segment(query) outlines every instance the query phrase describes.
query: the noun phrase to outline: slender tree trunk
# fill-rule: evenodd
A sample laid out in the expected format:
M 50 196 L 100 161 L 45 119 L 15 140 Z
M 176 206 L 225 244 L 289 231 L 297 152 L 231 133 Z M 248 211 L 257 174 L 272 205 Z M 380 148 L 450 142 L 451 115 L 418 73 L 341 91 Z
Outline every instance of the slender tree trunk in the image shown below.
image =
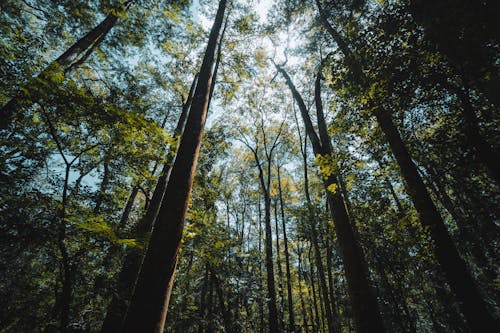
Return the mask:
M 119 230 L 123 230 L 129 220 L 131 211 L 132 211 L 133 205 L 135 201 L 139 191 L 139 188 L 136 186 L 134 186 L 125 205 L 119 224 L 118 228 Z
M 324 267 L 320 249 L 319 244 L 318 234 L 316 226 L 316 221 L 311 221 L 311 242 L 313 246 L 315 258 L 315 261 L 318 273 L 319 281 L 319 285 L 321 290 L 322 298 L 324 302 L 325 306 L 325 313 L 328 325 L 328 332 L 333 333 L 338 332 L 335 327 L 338 327 L 338 323 L 336 323 L 331 310 L 332 309 L 329 298 Z
M 354 318 L 357 329 L 360 333 L 367 332 L 385 332 L 384 326 L 375 295 L 368 276 L 368 269 L 364 255 L 351 224 L 341 192 L 329 190 L 332 186 L 338 188 L 338 182 L 336 176 L 332 174 L 323 179 L 323 184 L 326 192 L 329 209 L 334 222 L 340 253 L 343 261 Z M 276 65 L 277 70 L 282 74 L 299 108 L 308 136 L 311 141 L 315 155 L 326 156 L 331 156 L 332 152 L 330 140 L 326 132 L 320 140 L 315 131 L 306 106 L 301 96 L 295 87 L 291 79 L 284 69 Z M 323 128 L 321 132 L 325 132 L 326 125 L 324 121 L 320 95 L 317 81 L 315 97 L 318 120 L 318 127 Z M 318 75 L 321 76 L 321 67 Z
M 259 260 L 259 270 L 260 294 L 258 302 L 260 323 L 259 332 L 262 333 L 264 332 L 264 311 L 263 292 L 264 286 L 263 277 L 262 260 Z M 262 216 L 261 201 L 261 197 L 259 193 L 258 200 L 258 213 L 259 231 L 259 235 L 258 248 L 259 258 L 261 258 L 262 252 Z
M 207 310 L 207 323 L 206 332 L 208 333 L 215 332 L 214 328 L 213 317 L 214 310 L 213 309 L 214 287 L 213 275 L 209 273 L 208 287 Z
M 460 256 L 451 238 L 440 214 L 433 202 L 426 188 L 408 151 L 403 142 L 399 132 L 394 124 L 390 113 L 379 105 L 376 101 L 371 101 L 373 113 L 389 144 L 391 150 L 397 161 L 406 186 L 407 191 L 416 209 L 422 224 L 427 228 L 434 243 L 436 257 L 444 271 L 451 288 L 458 298 L 461 309 L 470 327 L 474 332 L 493 331 L 500 326 L 498 322 L 489 312 L 487 306 L 463 260 Z M 347 43 L 331 26 L 327 20 L 318 0 L 316 0 L 323 23 L 341 49 L 347 59 L 354 59 L 352 51 L 348 47 L 344 50 Z M 365 85 L 370 81 L 361 71 L 358 81 Z M 351 65 L 351 70 L 356 73 L 361 66 L 357 59 L 354 65 Z
M 290 264 L 290 257 L 288 249 L 288 241 L 286 229 L 285 216 L 284 209 L 283 196 L 281 182 L 281 177 L 280 168 L 279 165 L 277 169 L 278 187 L 278 191 L 280 203 L 281 219 L 282 223 L 283 235 L 284 246 L 285 258 L 286 271 L 287 289 L 287 299 L 288 303 L 289 323 L 290 327 L 289 330 L 291 332 L 295 332 L 295 318 L 293 306 L 292 286 Z
M 335 287 L 333 275 L 333 248 L 332 248 L 329 235 L 326 235 L 327 241 L 326 240 L 327 262 L 327 270 L 329 289 L 329 294 L 331 309 L 332 316 L 334 317 L 334 322 L 335 326 L 334 328 L 335 332 L 341 332 L 342 330 L 341 326 L 341 322 L 335 296 Z
M 277 199 L 274 202 L 274 217 L 275 223 L 276 245 L 276 265 L 278 269 L 278 290 L 280 301 L 280 307 L 278 313 L 280 325 L 283 329 L 285 328 L 284 323 L 284 301 L 285 303 L 284 294 L 284 280 L 281 259 L 280 250 L 280 246 L 279 242 L 280 238 L 279 231 L 278 216 Z
M 495 319 L 490 313 L 465 263 L 459 254 L 450 236 L 442 218 L 425 187 L 423 181 L 402 140 L 389 114 L 384 110 L 377 108 L 374 112 L 379 124 L 389 143 L 391 150 L 396 158 L 407 187 L 407 191 L 415 206 L 421 222 L 427 229 L 434 243 L 435 255 L 443 270 L 452 290 L 456 295 L 459 301 L 461 309 L 471 329 L 475 332 L 484 332 L 484 329 L 494 331 L 498 326 Z
M 220 0 L 216 18 L 210 34 L 197 85 L 185 129 L 180 142 L 176 159 L 173 166 L 165 194 L 165 199 L 160 210 L 155 228 L 152 234 L 137 283 L 125 321 L 125 332 L 149 332 L 162 333 L 167 312 L 175 271 L 178 253 L 184 225 L 184 221 L 188 206 L 198 157 L 211 93 L 212 71 L 219 33 L 222 26 L 226 4 L 226 0 Z
M 315 316 L 315 321 L 316 325 L 315 330 L 319 330 L 321 326 L 320 321 L 323 318 L 320 316 L 320 312 L 318 308 L 318 303 L 317 299 L 315 283 L 314 274 L 311 255 L 312 245 L 311 245 L 308 256 L 309 266 L 310 281 L 312 292 L 313 307 Z
M 109 159 L 110 158 L 106 157 L 103 164 L 103 177 L 100 185 L 95 204 L 93 212 L 97 215 L 100 214 L 102 204 L 105 198 L 106 192 L 108 188 L 110 177 Z
M 223 291 L 219 280 L 213 270 L 211 270 L 212 277 L 214 282 L 216 293 L 219 300 L 219 304 L 221 309 L 223 320 L 223 324 L 225 328 L 225 332 L 230 333 L 235 333 L 232 322 L 231 314 L 225 304 Z
M 62 268 L 61 277 L 61 282 L 62 286 L 58 301 L 60 313 L 60 331 L 63 333 L 67 332 L 69 328 L 70 318 L 70 313 L 73 289 L 73 276 L 71 258 L 66 243 L 66 212 L 68 195 L 69 178 L 71 165 L 67 163 L 63 155 L 63 158 L 66 163 L 64 183 L 63 187 L 61 205 L 57 212 L 59 222 L 57 239 L 57 243 L 61 256 L 61 264 Z M 53 135 L 55 139 L 55 134 L 53 134 Z
M 199 333 L 203 333 L 204 331 L 204 324 L 206 320 L 206 315 L 207 301 L 206 303 L 209 281 L 209 271 L 208 264 L 205 264 L 205 272 L 202 284 L 202 287 L 200 295 L 199 316 L 200 321 L 198 325 L 198 331 Z
M 491 177 L 496 181 L 497 185 L 500 185 L 500 156 L 493 149 L 487 141 L 481 136 L 479 125 L 479 121 L 470 101 L 468 88 L 458 89 L 457 94 L 462 105 L 460 109 L 463 116 L 465 128 L 465 133 L 469 142 L 475 149 L 478 159 L 483 163 Z
M 272 245 L 272 241 L 271 218 L 270 214 L 271 206 L 269 191 L 264 189 L 264 200 L 265 208 L 264 212 L 265 214 L 264 218 L 265 226 L 265 252 L 268 296 L 268 300 L 267 302 L 269 314 L 269 332 L 274 333 L 278 333 L 278 314 L 276 305 L 277 301 L 274 277 Z M 265 187 L 265 184 L 261 185 Z
M 298 259 L 298 278 L 299 296 L 301 304 L 302 318 L 302 325 L 305 329 L 305 333 L 309 333 L 308 320 L 307 309 L 305 303 L 304 296 L 302 290 L 301 280 L 302 270 L 302 259 L 301 261 L 302 254 L 300 250 L 297 251 Z
M 105 319 L 101 328 L 101 333 L 112 333 L 120 331 L 126 314 L 127 308 L 135 286 L 143 258 L 144 253 L 143 249 L 131 248 L 127 252 L 118 277 L 117 288 L 108 307 Z M 135 228 L 134 233 L 136 237 L 144 242 L 151 231 L 156 221 L 165 192 L 175 154 L 177 144 L 173 144 L 169 149 L 166 156 L 166 160 L 161 171 L 151 199 L 145 214 L 139 221 Z M 196 85 L 198 75 L 195 75 L 190 91 L 178 120 L 173 136 L 177 138 L 182 134 L 185 121 L 187 117 L 194 89 Z M 129 200 L 125 208 L 120 225 L 123 228 L 128 218 L 133 202 Z M 134 187 L 130 198 L 135 198 L 138 192 L 138 187 Z
M 88 56 L 92 53 L 96 46 L 100 44 L 115 25 L 118 19 L 116 12 L 126 12 L 131 4 L 133 0 L 127 0 L 121 7 L 107 15 L 105 19 L 93 29 L 77 41 L 68 49 L 56 59 L 49 64 L 44 70 L 33 79 L 29 80 L 18 89 L 18 93 L 6 104 L 0 110 L 0 130 L 8 128 L 12 122 L 19 115 L 21 106 L 27 106 L 36 101 L 44 95 L 43 87 L 45 83 L 50 82 L 51 76 L 55 73 L 61 72 L 65 73 L 74 67 L 78 66 L 84 62 Z

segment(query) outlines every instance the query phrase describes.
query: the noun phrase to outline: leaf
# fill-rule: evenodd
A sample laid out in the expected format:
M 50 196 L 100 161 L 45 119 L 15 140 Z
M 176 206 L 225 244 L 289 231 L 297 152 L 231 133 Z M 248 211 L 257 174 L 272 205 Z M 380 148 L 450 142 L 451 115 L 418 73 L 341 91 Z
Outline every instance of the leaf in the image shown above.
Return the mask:
M 334 183 L 332 184 L 330 184 L 327 188 L 328 191 L 335 194 L 336 193 L 338 188 L 338 184 Z

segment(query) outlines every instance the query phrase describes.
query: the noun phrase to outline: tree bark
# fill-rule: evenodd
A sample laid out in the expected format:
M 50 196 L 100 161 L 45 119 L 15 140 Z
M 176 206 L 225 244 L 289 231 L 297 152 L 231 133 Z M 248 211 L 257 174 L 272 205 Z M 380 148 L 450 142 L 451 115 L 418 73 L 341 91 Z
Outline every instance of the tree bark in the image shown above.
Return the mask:
M 355 322 L 358 332 L 385 332 L 384 326 L 375 295 L 369 279 L 367 266 L 364 254 L 359 244 L 349 219 L 343 197 L 340 191 L 333 192 L 327 189 L 334 183 L 338 189 L 338 180 L 333 174 L 323 178 L 323 184 L 326 192 L 329 209 L 334 222 L 340 252 L 343 262 Z M 319 138 L 315 131 L 306 106 L 301 96 L 286 71 L 276 64 L 277 69 L 283 76 L 299 108 L 308 136 L 311 141 L 315 155 L 326 156 L 332 156 L 331 141 L 328 137 Z M 316 84 L 316 102 L 318 118 L 318 122 L 324 122 L 320 126 L 326 128 L 322 114 L 322 107 L 319 101 L 320 93 Z M 321 75 L 321 68 L 317 76 Z
M 278 333 L 278 314 L 276 305 L 277 301 L 274 277 L 272 242 L 271 217 L 270 215 L 271 205 L 271 201 L 268 188 L 265 183 L 262 169 L 259 167 L 259 177 L 264 196 L 264 208 L 265 236 L 265 257 L 266 263 L 267 285 L 268 298 L 267 302 L 269 314 L 269 331 L 272 333 Z
M 435 255 L 443 270 L 452 290 L 456 295 L 459 301 L 461 309 L 470 327 L 474 332 L 493 331 L 498 327 L 496 320 L 490 313 L 465 263 L 459 254 L 450 236 L 442 218 L 431 198 L 416 167 L 409 154 L 389 114 L 384 110 L 376 108 L 374 112 L 379 124 L 387 139 L 392 152 L 396 158 L 405 182 L 408 193 L 417 211 L 420 221 L 427 230 L 433 241 Z
M 207 47 L 201 68 L 197 85 L 184 132 L 181 139 L 176 159 L 173 166 L 161 208 L 149 244 L 124 324 L 125 332 L 149 332 L 162 333 L 167 312 L 176 266 L 178 253 L 184 225 L 184 221 L 188 206 L 207 113 L 211 89 L 211 83 L 214 79 L 212 71 L 219 33 L 222 26 L 227 0 L 220 0 L 214 24 L 211 30 Z
M 101 328 L 101 333 L 112 333 L 120 331 L 125 317 L 129 301 L 134 289 L 143 259 L 144 252 L 142 249 L 130 248 L 127 253 L 124 260 L 118 277 L 117 288 L 108 307 L 105 319 Z M 161 171 L 149 205 L 145 214 L 139 221 L 135 228 L 134 233 L 135 237 L 145 242 L 148 235 L 151 231 L 156 221 L 165 192 L 168 180 L 170 176 L 173 161 L 176 154 L 177 144 L 173 144 L 169 149 L 166 156 L 166 160 Z M 195 75 L 188 96 L 183 104 L 183 108 L 173 135 L 177 139 L 182 133 L 191 102 L 193 92 L 197 82 L 198 75 Z M 133 202 L 128 201 L 124 213 L 120 222 L 122 228 L 127 221 Z M 132 194 L 137 195 L 138 187 L 134 187 Z M 128 210 L 126 219 L 123 217 Z
M 407 192 L 411 198 L 423 226 L 427 228 L 434 243 L 436 257 L 444 271 L 451 288 L 458 298 L 461 309 L 470 327 L 474 331 L 481 332 L 490 330 L 494 331 L 500 324 L 489 312 L 487 306 L 463 260 L 460 256 L 451 238 L 440 214 L 433 202 L 426 188 L 408 151 L 403 142 L 399 132 L 396 127 L 389 112 L 378 103 L 372 100 L 372 112 L 376 119 L 389 144 L 391 150 L 398 164 L 406 186 Z M 331 27 L 328 21 L 324 18 L 323 23 L 341 49 L 347 59 L 352 59 L 352 52 L 349 48 L 344 50 L 346 43 L 342 36 L 338 34 L 331 33 Z M 365 84 L 369 82 L 368 78 L 363 74 L 359 79 L 358 83 Z M 320 6 L 319 0 L 317 1 L 320 16 L 324 17 L 324 13 Z M 359 61 L 353 69 L 362 67 Z
M 286 229 L 285 216 L 284 209 L 283 196 L 281 182 L 281 178 L 280 167 L 278 166 L 277 170 L 278 186 L 278 190 L 280 205 L 281 217 L 283 233 L 284 248 L 285 256 L 286 273 L 287 289 L 288 312 L 289 316 L 289 326 L 290 324 L 289 332 L 295 332 L 295 318 L 293 306 L 292 283 L 291 278 L 290 261 L 290 257 L 288 249 L 288 241 Z

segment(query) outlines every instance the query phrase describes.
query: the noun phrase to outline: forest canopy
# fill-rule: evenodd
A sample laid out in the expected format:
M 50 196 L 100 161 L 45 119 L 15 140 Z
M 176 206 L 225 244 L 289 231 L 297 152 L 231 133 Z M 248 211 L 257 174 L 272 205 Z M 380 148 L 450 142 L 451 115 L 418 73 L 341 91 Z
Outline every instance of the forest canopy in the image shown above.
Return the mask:
M 426 332 L 489 333 L 500 328 L 499 211 L 500 187 L 500 4 L 494 0 L 265 0 L 253 1 L 231 0 L 13 0 L 0 3 L 0 332 L 206 333 L 219 332 L 352 333 Z

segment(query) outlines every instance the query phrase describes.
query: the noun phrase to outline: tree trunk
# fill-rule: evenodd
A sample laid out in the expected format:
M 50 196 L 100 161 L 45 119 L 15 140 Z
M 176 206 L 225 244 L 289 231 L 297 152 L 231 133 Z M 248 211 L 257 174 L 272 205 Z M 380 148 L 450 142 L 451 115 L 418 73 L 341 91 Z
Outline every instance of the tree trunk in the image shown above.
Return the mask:
M 269 333 L 278 333 L 278 314 L 276 304 L 277 300 L 275 286 L 273 264 L 272 241 L 271 218 L 270 214 L 271 206 L 269 191 L 263 188 L 264 194 L 265 214 L 264 218 L 265 226 L 265 257 L 266 263 L 267 285 L 268 298 L 267 302 L 269 314 Z
M 311 287 L 314 314 L 315 324 L 316 325 L 314 331 L 320 330 L 322 326 L 319 322 L 324 320 L 318 308 L 318 303 L 316 289 L 316 285 L 314 276 L 313 261 L 311 257 L 312 248 L 312 244 L 309 249 L 308 255 L 309 269 L 309 275 Z
M 338 191 L 333 192 L 329 189 L 332 185 L 338 188 L 338 182 L 336 176 L 332 174 L 322 179 L 326 192 L 329 209 L 334 222 L 340 253 L 343 261 L 354 318 L 358 332 L 385 332 L 384 326 L 375 295 L 369 280 L 368 269 L 364 255 L 351 225 L 342 194 Z M 307 134 L 311 141 L 315 155 L 328 156 L 332 154 L 330 139 L 326 137 L 319 138 L 315 131 L 306 106 L 301 96 L 295 87 L 291 79 L 284 69 L 276 65 L 277 70 L 282 74 L 298 105 L 306 130 Z M 319 127 L 326 127 L 322 113 L 322 107 L 320 101 L 320 93 L 317 87 L 316 92 L 316 102 Z
M 376 108 L 374 112 L 379 124 L 389 143 L 392 152 L 395 156 L 406 184 L 407 191 L 419 215 L 420 221 L 428 231 L 434 243 L 435 255 L 443 270 L 452 290 L 456 295 L 459 301 L 461 309 L 470 327 L 474 332 L 493 331 L 498 326 L 494 317 L 490 315 L 487 307 L 465 263 L 459 254 L 450 236 L 442 218 L 425 187 L 423 181 L 402 140 L 389 114 L 384 110 Z
M 225 332 L 230 333 L 235 333 L 232 322 L 231 314 L 225 304 L 224 299 L 223 291 L 220 282 L 215 273 L 212 269 L 211 274 L 214 282 L 216 293 L 219 300 L 219 304 L 221 309 L 223 319 L 223 323 L 225 330 Z
M 295 319 L 293 305 L 292 286 L 290 266 L 290 258 L 288 248 L 288 241 L 286 229 L 285 216 L 284 209 L 283 196 L 281 182 L 281 177 L 280 168 L 279 165 L 277 169 L 278 187 L 278 191 L 280 203 L 281 219 L 282 223 L 283 235 L 284 246 L 285 258 L 286 271 L 287 289 L 287 299 L 288 303 L 289 323 L 290 327 L 289 330 L 291 332 L 295 332 Z
M 427 228 L 434 243 L 436 257 L 444 271 L 451 289 L 457 296 L 462 311 L 471 329 L 478 332 L 489 330 L 494 331 L 499 325 L 496 320 L 489 312 L 487 306 L 465 264 L 458 252 L 450 236 L 442 218 L 431 198 L 405 146 L 389 112 L 381 107 L 376 101 L 371 101 L 373 113 L 389 144 L 391 150 L 397 161 L 406 186 L 407 192 L 412 200 L 422 224 Z M 325 26 L 341 49 L 347 59 L 353 59 L 353 52 L 348 48 L 344 50 L 346 43 L 342 36 L 332 32 L 332 28 L 325 18 L 324 13 L 320 6 L 319 0 L 317 0 L 317 5 Z M 369 80 L 363 73 L 357 80 L 363 84 L 367 84 Z M 351 69 L 355 71 L 362 66 L 357 62 Z
M 328 333 L 334 333 L 336 332 L 341 333 L 335 328 L 338 328 L 338 324 L 335 320 L 332 313 L 331 309 L 332 309 L 329 298 L 324 267 L 321 255 L 321 251 L 319 245 L 318 234 L 316 226 L 317 221 L 311 220 L 311 242 L 313 246 L 315 258 L 316 265 L 318 273 L 319 281 L 319 285 L 321 290 L 322 296 L 325 306 L 325 312 L 328 325 Z
M 281 260 L 279 239 L 280 240 L 278 219 L 278 215 L 277 200 L 274 200 L 274 217 L 275 223 L 276 245 L 276 265 L 278 269 L 278 290 L 280 301 L 280 306 L 278 312 L 280 326 L 284 329 L 285 328 L 284 321 L 284 301 L 285 303 L 284 294 L 284 280 Z
M 126 332 L 149 332 L 162 333 L 167 312 L 175 272 L 178 253 L 184 225 L 184 221 L 188 206 L 206 118 L 211 89 L 211 82 L 215 79 L 212 74 L 212 70 L 217 43 L 223 21 L 226 4 L 226 0 L 220 0 L 218 9 L 214 24 L 210 33 L 208 44 L 200 71 L 198 82 L 184 132 L 181 139 L 176 159 L 173 166 L 161 208 L 149 244 L 126 318 L 124 328 Z
M 301 278 L 302 272 L 301 251 L 299 250 L 297 251 L 298 259 L 298 279 L 299 295 L 301 304 L 302 318 L 302 325 L 305 329 L 305 333 L 309 333 L 307 310 L 305 304 L 304 296 L 302 292 Z
M 470 101 L 468 89 L 464 88 L 465 89 L 458 89 L 457 94 L 462 105 L 460 109 L 463 116 L 465 128 L 465 133 L 469 142 L 475 150 L 478 158 L 486 168 L 491 177 L 495 180 L 497 185 L 500 185 L 500 167 L 499 163 L 500 159 L 499 155 L 481 135 L 479 125 L 479 121 L 473 108 Z
M 202 287 L 200 295 L 199 316 L 198 332 L 203 333 L 204 329 L 204 324 L 206 320 L 206 315 L 207 301 L 206 303 L 209 281 L 209 271 L 208 264 L 205 264 L 205 272 L 202 284 Z
M 108 307 L 105 319 L 101 328 L 101 333 L 112 333 L 120 331 L 125 317 L 129 301 L 133 293 L 134 288 L 140 269 L 144 253 L 143 249 L 131 248 L 127 252 L 118 277 L 117 288 Z M 176 150 L 176 144 L 170 146 L 166 156 L 166 160 L 161 171 L 149 205 L 145 214 L 139 221 L 134 230 L 134 236 L 144 242 L 151 231 L 156 221 L 165 192 Z M 185 122 L 189 109 L 194 89 L 196 85 L 198 75 L 195 75 L 189 94 L 184 105 L 173 134 L 176 139 L 182 134 Z M 133 202 L 129 200 L 125 208 L 120 225 L 123 228 L 128 219 L 128 215 L 132 206 Z M 130 198 L 135 198 L 138 191 L 138 187 L 134 187 Z
M 327 239 L 326 243 L 327 259 L 327 270 L 329 290 L 329 294 L 331 309 L 332 316 L 334 317 L 335 331 L 340 333 L 342 330 L 341 322 L 335 296 L 335 287 L 333 275 L 333 254 L 332 256 L 333 249 L 330 240 L 329 235 L 326 235 Z

